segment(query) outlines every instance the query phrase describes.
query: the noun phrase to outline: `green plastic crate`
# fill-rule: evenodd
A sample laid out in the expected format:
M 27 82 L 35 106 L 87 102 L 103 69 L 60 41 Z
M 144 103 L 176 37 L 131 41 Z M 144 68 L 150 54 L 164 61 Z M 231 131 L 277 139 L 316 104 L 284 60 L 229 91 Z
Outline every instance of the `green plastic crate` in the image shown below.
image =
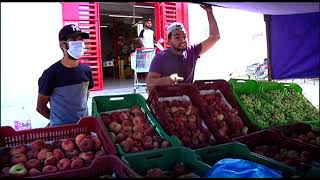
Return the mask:
M 255 92 L 259 92 L 261 89 L 261 87 L 258 82 L 254 80 L 238 79 L 230 79 L 229 82 L 230 83 L 233 90 L 237 92 L 235 93 L 242 94 L 250 94 Z
M 267 160 L 269 159 L 262 156 L 261 156 L 253 154 L 246 145 L 236 142 L 232 142 L 228 143 L 215 146 L 205 148 L 197 150 L 195 150 L 196 154 L 200 156 L 202 162 L 203 162 L 211 166 L 212 166 L 217 162 L 222 159 L 227 158 L 232 158 L 243 159 L 258 163 L 266 166 L 273 169 L 281 171 L 283 177 L 291 177 L 295 175 L 299 175 L 302 176 L 302 174 L 297 172 L 293 169 L 282 165 L 273 161 Z
M 259 123 L 257 121 L 253 115 L 247 109 L 243 102 L 241 101 L 240 96 L 243 94 L 249 95 L 250 94 L 254 94 L 261 98 L 261 101 L 266 101 L 267 103 L 271 103 L 270 102 L 266 96 L 262 93 L 261 92 L 261 88 L 260 84 L 256 81 L 255 80 L 235 79 L 230 79 L 229 82 L 231 84 L 232 90 L 233 95 L 239 104 L 241 108 L 250 121 L 259 129 L 264 129 L 269 128 L 263 126 Z
M 302 89 L 298 84 L 294 83 L 281 83 L 273 81 L 259 81 L 258 83 L 260 84 L 262 92 L 263 91 L 276 90 L 293 89 L 297 92 L 300 93 L 302 93 Z
M 211 168 L 212 167 L 198 160 L 196 153 L 190 149 L 185 147 L 169 147 L 171 148 L 161 149 L 155 150 L 151 152 L 145 152 L 127 155 L 122 157 L 122 160 L 131 168 L 137 173 L 142 176 L 144 176 L 148 169 L 159 168 L 164 171 L 171 170 L 174 165 L 181 162 L 189 169 L 194 173 L 201 177 L 205 177 Z
M 172 146 L 178 146 L 176 147 L 182 146 L 182 144 L 180 140 L 175 136 L 170 136 L 167 134 L 165 132 L 161 127 L 157 121 L 149 110 L 147 106 L 145 98 L 142 95 L 138 94 L 126 94 L 122 95 L 101 96 L 97 96 L 93 97 L 92 102 L 92 116 L 98 117 L 101 121 L 100 116 L 100 112 L 105 112 L 122 109 L 127 109 L 133 106 L 134 105 L 139 105 L 144 113 L 146 114 L 148 120 L 159 135 L 166 140 L 171 143 Z M 118 143 L 115 145 L 120 156 L 123 156 L 127 154 L 122 149 L 121 147 Z M 110 135 L 108 130 L 109 129 L 105 127 L 105 129 L 108 133 Z M 144 150 L 147 151 L 153 151 L 151 150 Z

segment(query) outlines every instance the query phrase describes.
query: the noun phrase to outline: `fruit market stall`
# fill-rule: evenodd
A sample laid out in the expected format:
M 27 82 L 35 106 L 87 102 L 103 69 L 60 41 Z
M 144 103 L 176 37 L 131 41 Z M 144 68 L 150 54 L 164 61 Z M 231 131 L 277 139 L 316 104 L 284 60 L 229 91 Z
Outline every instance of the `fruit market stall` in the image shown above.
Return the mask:
M 320 123 L 319 110 L 311 105 L 302 94 L 303 89 L 295 83 L 282 83 L 235 79 L 228 81 L 222 80 L 211 80 L 197 81 L 192 84 L 181 84 L 161 86 L 156 86 L 151 92 L 147 100 L 139 94 L 132 94 L 101 96 L 94 96 L 92 102 L 92 116 L 82 118 L 77 124 L 27 130 L 16 131 L 9 127 L 0 127 L 0 177 L 100 177 L 104 178 L 143 177 L 147 178 L 156 177 L 178 178 L 187 177 L 194 178 L 213 177 L 320 177 L 320 134 L 319 127 Z M 221 171 L 221 167 L 232 167 L 237 169 L 237 173 L 226 174 L 227 170 Z M 242 166 L 236 166 L 231 162 L 241 162 Z M 250 175 L 244 171 L 251 172 L 257 172 Z M 258 172 L 271 172 L 264 175 Z

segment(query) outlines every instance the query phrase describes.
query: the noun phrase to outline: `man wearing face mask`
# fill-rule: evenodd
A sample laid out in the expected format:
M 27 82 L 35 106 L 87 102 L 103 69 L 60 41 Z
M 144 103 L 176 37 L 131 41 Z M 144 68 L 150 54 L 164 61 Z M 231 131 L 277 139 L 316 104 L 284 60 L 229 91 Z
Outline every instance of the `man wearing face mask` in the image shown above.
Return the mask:
M 201 6 L 207 13 L 209 24 L 210 33 L 208 38 L 204 41 L 196 45 L 187 48 L 186 31 L 182 23 L 176 22 L 172 23 L 167 27 L 168 41 L 170 48 L 159 53 L 154 57 L 151 63 L 148 75 L 146 81 L 149 93 L 153 85 L 175 84 L 179 82 L 188 83 L 193 83 L 194 72 L 197 60 L 200 56 L 211 48 L 220 38 L 218 27 L 215 19 L 213 15 L 211 6 L 201 5 Z
M 44 71 L 38 82 L 38 88 L 37 111 L 46 118 L 50 120 L 50 124 L 51 126 L 77 123 L 80 119 L 82 117 L 88 116 L 87 99 L 88 101 L 89 91 L 93 86 L 92 70 L 88 65 L 79 63 L 79 58 L 84 54 L 85 43 L 82 41 L 89 38 L 89 34 L 82 32 L 80 28 L 73 24 L 67 25 L 62 28 L 59 33 L 59 45 L 63 52 L 63 58 L 52 65 Z M 50 102 L 50 109 L 46 106 Z

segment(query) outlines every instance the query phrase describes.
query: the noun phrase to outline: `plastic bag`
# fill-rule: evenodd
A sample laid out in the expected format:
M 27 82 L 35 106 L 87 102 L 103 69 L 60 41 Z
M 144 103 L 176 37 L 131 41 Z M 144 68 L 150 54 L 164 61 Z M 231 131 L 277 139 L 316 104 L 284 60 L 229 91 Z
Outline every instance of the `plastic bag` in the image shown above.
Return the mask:
M 209 172 L 207 177 L 214 178 L 282 178 L 282 174 L 279 170 L 275 170 L 260 164 L 250 161 L 242 159 L 225 158 L 219 161 L 215 164 L 213 166 Z
M 16 131 L 24 130 L 28 130 L 32 129 L 31 122 L 31 118 L 27 112 L 25 110 L 23 106 L 21 109 L 16 112 L 14 122 L 14 127 Z

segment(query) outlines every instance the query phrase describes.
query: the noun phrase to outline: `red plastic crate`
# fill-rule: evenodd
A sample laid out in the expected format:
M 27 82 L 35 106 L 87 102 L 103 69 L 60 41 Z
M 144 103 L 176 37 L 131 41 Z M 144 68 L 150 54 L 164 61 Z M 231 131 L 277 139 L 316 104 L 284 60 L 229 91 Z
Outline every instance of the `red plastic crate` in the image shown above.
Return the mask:
M 160 123 L 163 127 L 166 120 L 166 119 L 164 115 L 165 114 L 160 111 L 160 109 L 158 105 L 158 99 L 161 97 L 168 97 L 181 96 L 185 95 L 189 97 L 191 103 L 199 109 L 199 115 L 202 120 L 208 119 L 208 115 L 206 111 L 203 107 L 202 101 L 199 93 L 193 84 L 179 84 L 177 85 L 167 85 L 155 86 L 151 92 L 147 100 L 147 103 L 150 109 L 154 116 Z M 162 128 L 166 130 L 166 126 Z M 167 133 L 170 135 L 172 134 Z
M 237 102 L 233 96 L 232 89 L 230 85 L 227 81 L 222 79 L 217 79 L 219 80 L 199 80 L 194 82 L 195 87 L 200 91 L 203 90 L 219 90 L 223 95 L 230 105 L 238 111 L 238 114 L 240 118 L 241 118 L 243 122 L 248 128 L 248 134 L 259 130 L 255 125 L 250 122 L 252 121 L 250 121 L 242 110 L 240 106 Z M 211 112 L 208 109 L 209 113 Z
M 320 167 L 319 167 L 318 163 L 320 163 L 320 149 L 314 146 L 312 146 L 304 144 L 281 137 L 280 133 L 276 131 L 272 130 L 260 130 L 262 131 L 255 132 L 245 136 L 235 138 L 232 140 L 239 142 L 248 146 L 251 151 L 253 151 L 254 147 L 262 145 L 275 145 L 280 148 L 284 148 L 292 150 L 294 150 L 300 153 L 305 150 L 310 152 L 312 154 L 315 164 L 312 163 L 308 165 L 314 166 L 312 168 L 312 169 L 316 169 L 320 171 Z M 271 158 L 272 157 L 268 157 L 268 158 L 273 160 L 274 161 L 289 167 L 293 168 L 294 167 L 289 165 L 282 162 L 280 162 Z M 262 155 L 252 152 L 253 153 L 259 156 L 263 156 Z
M 247 125 L 251 130 L 251 132 L 254 132 L 259 130 L 256 126 L 251 123 L 250 121 L 245 115 L 240 106 L 237 102 L 233 96 L 232 89 L 228 81 L 221 79 L 217 79 L 219 80 L 199 80 L 194 82 L 195 86 L 199 91 L 204 90 L 209 90 L 213 89 L 216 90 L 220 90 L 220 91 L 232 107 L 238 110 L 238 113 L 240 117 Z
M 80 120 L 77 124 L 73 124 L 57 126 L 45 128 L 40 128 L 29 130 L 15 131 L 12 127 L 6 126 L 0 128 L 0 147 L 10 147 L 18 145 L 28 144 L 34 141 L 34 140 L 41 139 L 45 141 L 59 140 L 69 138 L 75 138 L 78 134 L 82 133 L 86 134 L 95 133 L 101 139 L 102 145 L 104 149 L 107 154 L 116 154 L 116 150 L 110 138 L 108 138 L 103 125 L 96 117 L 85 117 Z
M 73 124 L 57 126 L 45 128 L 41 128 L 29 130 L 16 131 L 11 127 L 6 126 L 0 128 L 0 149 L 12 147 L 18 145 L 24 145 L 29 144 L 35 140 L 40 139 L 47 141 L 59 140 L 69 138 L 75 138 L 79 133 L 90 134 L 94 133 L 100 138 L 103 148 L 107 155 L 116 155 L 116 150 L 110 138 L 108 138 L 105 132 L 104 126 L 102 124 L 97 118 L 93 117 L 85 117 L 80 120 L 77 124 Z M 88 167 L 81 168 L 67 171 L 63 171 L 46 175 L 44 176 L 52 177 L 59 176 L 56 174 L 64 174 L 64 176 L 76 176 L 79 174 L 81 174 L 80 171 L 89 171 L 90 167 L 99 166 L 94 164 L 100 163 L 97 159 L 98 162 L 93 163 Z
M 290 137 L 290 136 L 292 133 L 296 133 L 297 135 L 304 134 L 305 134 L 311 131 L 317 136 L 320 136 L 320 132 L 313 131 L 310 125 L 308 124 L 303 123 L 299 122 L 300 123 L 295 123 L 293 124 L 280 126 L 272 128 L 274 130 L 279 132 L 282 137 L 289 139 L 293 141 L 295 141 L 312 146 L 314 146 L 320 148 L 320 145 L 304 142 L 302 142 Z

